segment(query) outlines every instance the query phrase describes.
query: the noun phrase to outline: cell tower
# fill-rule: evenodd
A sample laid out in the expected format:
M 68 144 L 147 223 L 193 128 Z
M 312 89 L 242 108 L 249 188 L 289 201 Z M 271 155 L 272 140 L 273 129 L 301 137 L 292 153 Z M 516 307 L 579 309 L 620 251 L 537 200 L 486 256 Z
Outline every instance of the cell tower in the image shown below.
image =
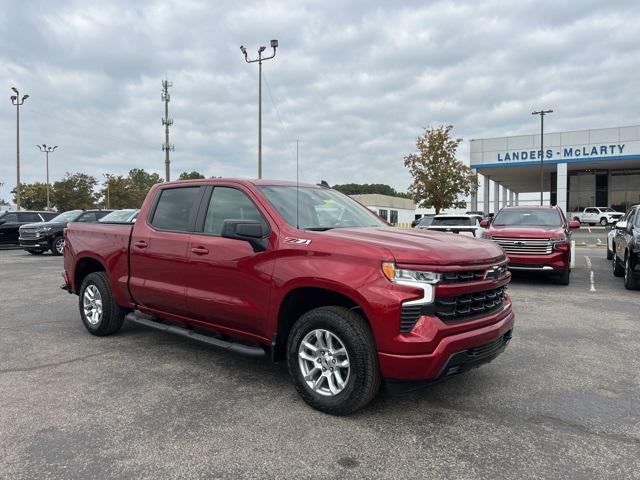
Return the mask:
M 170 99 L 170 95 L 168 91 L 169 87 L 172 87 L 172 83 L 167 80 L 162 80 L 162 91 L 161 98 L 165 105 L 165 115 L 162 119 L 162 123 L 165 127 L 165 141 L 162 146 L 162 149 L 165 153 L 165 180 L 170 182 L 170 161 L 169 152 L 174 150 L 174 145 L 169 142 L 169 128 L 173 123 L 173 119 L 169 118 L 168 113 L 168 106 Z

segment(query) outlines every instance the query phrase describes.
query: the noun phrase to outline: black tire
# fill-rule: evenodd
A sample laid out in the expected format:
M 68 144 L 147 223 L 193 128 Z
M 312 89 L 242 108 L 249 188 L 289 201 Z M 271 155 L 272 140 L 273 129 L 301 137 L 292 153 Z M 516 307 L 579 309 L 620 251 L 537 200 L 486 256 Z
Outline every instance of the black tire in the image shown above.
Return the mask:
M 631 262 L 629 253 L 625 254 L 624 275 L 624 285 L 626 289 L 631 290 L 636 290 L 640 289 L 640 281 L 633 277 L 633 272 L 631 268 Z
M 620 266 L 615 252 L 616 250 L 614 244 L 613 249 L 612 265 L 613 267 L 613 275 L 616 277 L 620 277 L 624 276 L 624 270 L 622 266 Z
M 606 256 L 607 260 L 612 260 L 613 256 L 613 252 L 607 247 L 607 252 Z
M 608 224 L 608 223 L 607 219 L 603 217 L 604 218 L 601 218 L 599 223 L 600 223 L 601 226 L 607 226 Z
M 561 271 L 557 278 L 557 283 L 561 285 L 569 285 L 570 283 L 570 275 L 571 271 L 568 265 L 564 270 Z
M 96 272 L 87 275 L 82 283 L 79 294 L 79 308 L 81 318 L 86 329 L 92 334 L 98 336 L 105 336 L 110 335 L 118 331 L 122 326 L 127 310 L 120 307 L 116 304 L 109 285 L 106 272 Z M 84 306 L 85 294 L 88 288 L 95 288 L 99 293 L 102 308 L 100 318 L 96 321 L 87 317 Z
M 27 249 L 26 251 L 31 254 L 34 255 L 40 255 L 44 253 L 44 250 L 31 249 Z
M 366 321 L 360 316 L 347 308 L 335 306 L 328 306 L 314 309 L 302 315 L 294 325 L 289 335 L 287 343 L 287 362 L 290 375 L 296 389 L 304 401 L 315 409 L 334 415 L 348 415 L 365 406 L 375 397 L 380 387 L 380 375 L 376 349 L 372 333 Z M 318 329 L 326 330 L 337 337 L 347 351 L 350 371 L 346 383 L 340 392 L 332 396 L 322 395 L 310 387 L 305 380 L 303 372 L 299 364 L 298 354 L 301 343 L 309 333 Z
M 59 256 L 63 255 L 64 251 L 64 236 L 60 235 L 54 238 L 50 243 L 51 251 L 54 256 Z

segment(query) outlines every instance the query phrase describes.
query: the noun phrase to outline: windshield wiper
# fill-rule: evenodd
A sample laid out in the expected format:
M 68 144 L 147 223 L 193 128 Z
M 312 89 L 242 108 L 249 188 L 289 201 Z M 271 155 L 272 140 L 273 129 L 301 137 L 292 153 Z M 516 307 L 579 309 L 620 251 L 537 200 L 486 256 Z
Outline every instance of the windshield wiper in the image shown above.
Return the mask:
M 325 231 L 335 228 L 333 227 L 307 227 L 303 229 L 305 230 L 312 231 Z

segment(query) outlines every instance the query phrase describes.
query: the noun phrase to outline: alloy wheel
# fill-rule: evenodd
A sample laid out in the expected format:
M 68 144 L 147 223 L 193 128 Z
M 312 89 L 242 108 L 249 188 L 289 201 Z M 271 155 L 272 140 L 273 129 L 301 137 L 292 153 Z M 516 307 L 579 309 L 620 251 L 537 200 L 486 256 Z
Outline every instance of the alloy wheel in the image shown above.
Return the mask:
M 96 285 L 90 284 L 85 289 L 83 297 L 83 307 L 84 315 L 88 323 L 93 326 L 97 325 L 101 321 L 103 312 L 101 295 Z
M 65 242 L 63 237 L 59 237 L 55 242 L 54 247 L 55 248 L 57 253 L 61 255 L 65 252 L 64 251 Z
M 298 350 L 298 364 L 304 380 L 311 390 L 323 396 L 335 396 L 342 392 L 346 386 L 350 375 L 350 366 L 349 357 L 343 341 L 336 334 L 324 329 L 316 329 L 311 331 L 303 338 Z

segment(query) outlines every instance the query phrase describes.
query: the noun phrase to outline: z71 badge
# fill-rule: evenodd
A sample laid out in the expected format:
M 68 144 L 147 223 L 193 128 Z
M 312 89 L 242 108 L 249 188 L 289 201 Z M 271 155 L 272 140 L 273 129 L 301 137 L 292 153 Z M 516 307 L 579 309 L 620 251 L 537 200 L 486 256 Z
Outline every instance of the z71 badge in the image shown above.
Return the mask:
M 284 239 L 284 243 L 288 244 L 309 245 L 311 242 L 311 240 L 298 238 L 291 237 L 287 237 Z

